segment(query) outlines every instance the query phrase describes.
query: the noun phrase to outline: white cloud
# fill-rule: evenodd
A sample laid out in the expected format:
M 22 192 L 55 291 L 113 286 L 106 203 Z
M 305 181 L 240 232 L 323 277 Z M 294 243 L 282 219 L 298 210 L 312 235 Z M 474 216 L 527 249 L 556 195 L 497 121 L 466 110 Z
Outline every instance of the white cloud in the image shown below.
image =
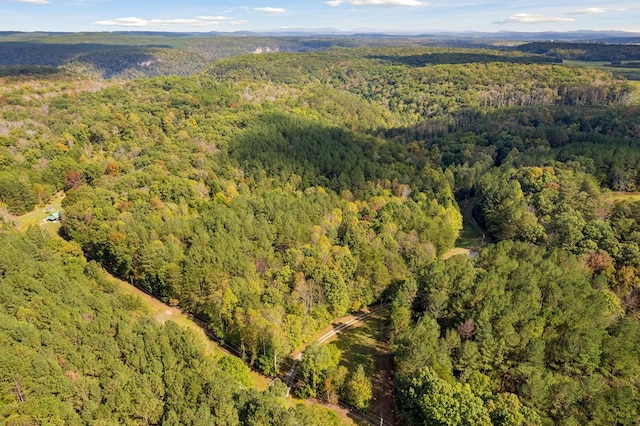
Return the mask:
M 97 21 L 96 24 L 106 26 L 135 27 L 143 27 L 167 25 L 179 25 L 195 27 L 202 27 L 215 26 L 222 23 L 233 24 L 241 24 L 245 21 L 233 21 L 231 18 L 223 16 L 198 16 L 194 18 L 157 19 L 153 19 L 149 20 L 136 17 L 126 17 L 109 20 L 105 20 Z
M 604 13 L 608 10 L 602 8 L 596 7 L 590 7 L 592 8 L 588 8 L 580 9 L 572 11 L 572 14 L 597 14 Z
M 410 6 L 414 7 L 419 6 L 423 6 L 427 4 L 426 2 L 415 0 L 331 0 L 324 3 L 330 6 L 338 6 L 344 3 L 359 6 Z
M 255 7 L 257 8 L 253 8 L 253 10 L 260 12 L 277 14 L 286 13 L 288 9 L 276 7 Z
M 565 22 L 571 22 L 575 21 L 575 19 L 562 17 L 523 13 L 512 14 L 508 17 L 495 22 L 496 24 L 517 23 L 524 23 L 529 24 L 542 23 Z
M 198 16 L 194 19 L 201 20 L 203 20 L 208 21 L 206 20 L 213 21 L 227 21 L 231 19 L 231 18 L 223 16 L 210 16 L 204 15 L 202 16 Z
M 134 17 L 127 17 L 123 18 L 119 18 L 111 20 L 104 20 L 98 21 L 95 23 L 99 25 L 112 26 L 122 26 L 143 27 L 149 25 L 149 21 L 140 18 Z
M 35 4 L 47 4 L 51 3 L 47 0 L 16 0 L 16 1 L 24 3 Z

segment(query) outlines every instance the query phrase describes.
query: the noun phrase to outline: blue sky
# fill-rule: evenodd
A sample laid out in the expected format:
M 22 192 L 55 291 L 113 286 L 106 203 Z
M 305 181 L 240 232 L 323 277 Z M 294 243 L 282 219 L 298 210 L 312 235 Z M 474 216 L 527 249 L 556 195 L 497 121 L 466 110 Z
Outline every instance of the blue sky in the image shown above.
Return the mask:
M 194 32 L 287 29 L 317 29 L 330 28 L 347 31 L 405 31 L 414 32 L 453 31 L 527 31 L 620 30 L 640 32 L 640 0 L 565 0 L 561 1 L 477 0 L 426 1 L 418 0 L 306 0 L 302 1 L 268 0 L 215 1 L 193 0 L 0 0 L 0 31 L 18 30 L 23 31 L 120 31 L 125 30 Z

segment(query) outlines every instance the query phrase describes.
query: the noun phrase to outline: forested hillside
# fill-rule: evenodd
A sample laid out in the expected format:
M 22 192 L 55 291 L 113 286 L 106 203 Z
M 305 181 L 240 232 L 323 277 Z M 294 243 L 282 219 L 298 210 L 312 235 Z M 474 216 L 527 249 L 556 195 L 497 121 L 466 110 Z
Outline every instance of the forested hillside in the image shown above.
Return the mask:
M 129 79 L 146 77 L 176 75 L 194 75 L 206 68 L 212 61 L 240 55 L 279 52 L 307 52 L 323 50 L 333 47 L 385 46 L 472 45 L 487 45 L 490 41 L 475 40 L 463 41 L 449 41 L 445 38 L 433 36 L 403 37 L 364 35 L 357 36 L 303 35 L 280 37 L 248 33 L 244 34 L 206 33 L 119 32 L 82 33 L 12 32 L 0 32 L 0 66 L 19 66 L 24 73 L 26 67 L 60 67 L 95 78 Z
M 77 244 L 59 241 L 33 227 L 25 234 L 10 233 L 6 230 L 0 231 L 3 255 L 0 259 L 0 341 L 3 349 L 0 354 L 0 417 L 6 425 L 55 424 L 87 424 L 240 425 L 276 425 L 339 424 L 335 414 L 322 408 L 288 407 L 282 387 L 274 386 L 262 394 L 249 389 L 248 369 L 234 357 L 224 356 L 216 359 L 206 354 L 201 342 L 190 333 L 169 322 L 162 327 L 145 315 L 138 299 L 117 293 L 96 264 L 85 261 Z
M 476 49 L 339 47 L 320 52 L 238 56 L 214 62 L 198 75 L 148 78 L 125 82 L 89 79 L 70 70 L 3 77 L 0 86 L 0 198 L 7 230 L 14 216 L 27 212 L 64 189 L 62 232 L 87 257 L 170 304 L 179 306 L 205 322 L 216 336 L 240 351 L 242 359 L 269 375 L 281 374 L 285 359 L 335 319 L 378 301 L 391 303 L 389 347 L 394 352 L 396 413 L 400 424 L 635 424 L 639 415 L 640 216 L 632 192 L 640 187 L 639 108 L 632 104 L 633 85 L 604 71 L 562 65 L 533 54 Z M 362 367 L 348 373 L 338 368 L 336 348 L 313 345 L 308 348 L 300 394 L 335 402 L 336 395 L 354 401 Z M 458 201 L 472 198 L 475 214 L 491 244 L 475 258 L 441 257 L 455 245 L 463 223 Z M 304 408 L 284 409 L 276 395 L 236 391 L 227 407 L 242 423 L 253 405 L 269 404 L 282 417 L 308 425 Z M 169 325 L 161 328 L 113 308 L 134 332 L 158 342 L 157 355 L 148 355 L 149 364 L 165 355 L 164 334 L 183 333 Z M 85 288 L 98 285 L 86 276 L 92 269 L 73 252 L 66 263 L 82 262 L 67 279 Z M 179 420 L 203 404 L 215 419 L 220 417 L 214 397 L 173 409 Z M 16 408 L 23 403 L 12 376 L 5 378 L 5 402 Z M 204 380 L 223 373 L 199 357 L 197 375 Z M 64 416 L 103 416 L 73 404 L 64 406 Z M 150 423 L 163 422 L 170 409 L 155 407 Z M 58 262 L 56 253 L 32 258 L 32 262 Z M 43 238 L 33 230 L 25 238 L 6 231 L 6 238 L 25 239 Z M 30 332 L 41 333 L 42 325 L 34 324 Z M 173 352 L 188 344 L 169 344 Z
M 584 43 L 553 42 L 542 42 L 530 43 L 519 46 L 517 49 L 523 52 L 542 54 L 553 57 L 560 57 L 564 59 L 573 59 L 591 61 L 617 61 L 636 60 L 640 59 L 640 47 L 636 44 Z

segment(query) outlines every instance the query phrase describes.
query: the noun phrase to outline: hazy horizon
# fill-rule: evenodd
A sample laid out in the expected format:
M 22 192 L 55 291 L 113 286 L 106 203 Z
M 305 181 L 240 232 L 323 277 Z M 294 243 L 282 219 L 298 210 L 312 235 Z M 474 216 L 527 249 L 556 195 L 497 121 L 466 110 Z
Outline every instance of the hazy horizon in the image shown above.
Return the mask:
M 417 0 L 312 0 L 303 2 L 248 0 L 242 3 L 221 1 L 185 0 L 181 2 L 140 0 L 134 3 L 117 0 L 0 0 L 0 31 L 84 32 L 89 31 L 231 32 L 244 31 L 319 31 L 403 33 L 452 32 L 540 32 L 615 31 L 640 32 L 640 5 L 633 2 L 609 0 L 573 0 L 562 2 L 509 2 L 502 0 L 458 1 L 435 3 Z

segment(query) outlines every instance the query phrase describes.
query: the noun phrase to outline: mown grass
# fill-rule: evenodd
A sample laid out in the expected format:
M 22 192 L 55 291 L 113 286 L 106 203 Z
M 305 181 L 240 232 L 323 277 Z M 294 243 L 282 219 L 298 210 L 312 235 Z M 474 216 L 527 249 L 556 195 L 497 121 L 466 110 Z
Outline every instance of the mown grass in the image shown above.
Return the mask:
M 443 261 L 453 256 L 459 255 L 463 255 L 468 256 L 471 252 L 469 249 L 458 247 L 451 249 L 444 253 L 442 257 Z
M 459 206 L 463 219 L 463 226 L 456 242 L 456 247 L 471 249 L 477 248 L 483 244 L 483 234 L 478 228 L 477 224 L 472 216 L 472 211 L 475 200 L 473 199 L 468 199 L 459 202 Z
M 469 222 L 467 218 L 463 218 L 463 227 L 456 241 L 456 246 L 465 248 L 474 247 L 480 244 L 482 240 L 482 234 Z M 465 216 L 463 213 L 463 217 Z
M 43 223 L 46 217 L 50 215 L 51 213 L 59 211 L 61 208 L 62 201 L 64 198 L 64 192 L 59 192 L 53 196 L 49 202 L 44 205 L 42 205 L 30 212 L 16 218 L 15 221 L 19 229 L 23 230 L 32 225 L 39 225 Z
M 386 338 L 388 323 L 389 307 L 377 312 L 365 320 L 348 328 L 329 339 L 326 343 L 333 343 L 341 351 L 341 359 L 340 363 L 350 371 L 354 371 L 359 363 L 361 364 L 372 381 L 374 398 L 368 411 L 377 415 L 381 414 L 385 419 L 393 419 L 393 411 L 394 405 L 392 391 L 392 365 L 391 356 L 386 343 Z
M 362 364 L 368 374 L 372 375 L 375 371 L 376 360 L 382 353 L 381 349 L 378 347 L 380 335 L 384 329 L 384 318 L 378 314 L 374 314 L 365 321 L 356 324 L 337 334 L 327 341 L 336 345 L 341 352 L 341 364 L 351 371 L 355 370 L 357 364 Z

